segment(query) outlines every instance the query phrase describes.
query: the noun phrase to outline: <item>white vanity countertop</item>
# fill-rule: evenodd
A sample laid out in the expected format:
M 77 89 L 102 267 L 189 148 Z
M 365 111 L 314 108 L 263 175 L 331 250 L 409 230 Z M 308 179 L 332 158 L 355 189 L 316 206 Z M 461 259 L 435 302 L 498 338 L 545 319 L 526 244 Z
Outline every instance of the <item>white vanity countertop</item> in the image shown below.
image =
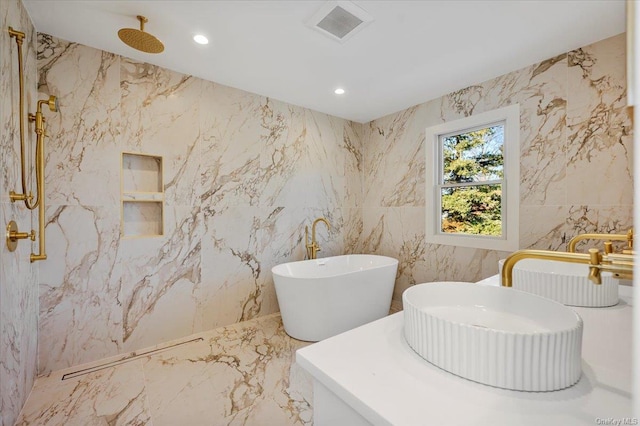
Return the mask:
M 549 425 L 602 424 L 598 420 L 630 418 L 632 414 L 632 310 L 631 287 L 620 286 L 620 304 L 609 308 L 573 308 L 583 318 L 584 328 L 582 352 L 583 374 L 577 384 L 564 390 L 538 393 L 505 390 L 484 385 L 461 378 L 438 368 L 418 356 L 407 344 L 403 335 L 403 312 L 398 313 L 312 345 L 297 351 L 297 362 L 316 379 L 373 424 L 401 426 L 408 425 Z

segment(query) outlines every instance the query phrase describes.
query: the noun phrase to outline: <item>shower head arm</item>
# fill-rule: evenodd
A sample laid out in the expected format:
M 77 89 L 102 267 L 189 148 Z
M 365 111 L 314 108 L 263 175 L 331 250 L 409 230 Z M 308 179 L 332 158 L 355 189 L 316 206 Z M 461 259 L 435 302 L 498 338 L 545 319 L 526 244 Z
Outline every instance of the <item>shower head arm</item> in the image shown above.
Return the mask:
M 140 31 L 144 31 L 144 24 L 148 22 L 148 20 L 146 17 L 139 15 L 137 15 L 137 18 L 140 22 Z
M 58 110 L 58 105 L 56 96 L 50 95 L 48 99 L 43 100 L 39 100 L 37 104 L 37 111 L 40 112 L 43 104 L 47 104 L 51 112 L 57 112 Z

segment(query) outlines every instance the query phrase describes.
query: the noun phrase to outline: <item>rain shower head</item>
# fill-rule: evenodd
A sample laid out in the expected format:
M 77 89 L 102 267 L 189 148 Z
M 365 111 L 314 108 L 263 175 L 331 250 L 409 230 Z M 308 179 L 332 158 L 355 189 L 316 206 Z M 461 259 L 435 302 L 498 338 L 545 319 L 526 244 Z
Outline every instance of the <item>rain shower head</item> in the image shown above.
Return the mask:
M 138 15 L 137 18 L 140 22 L 140 30 L 129 28 L 124 28 L 119 30 L 118 33 L 119 38 L 127 45 L 135 49 L 143 52 L 156 54 L 164 51 L 164 44 L 154 36 L 144 31 L 144 24 L 149 20 L 143 16 Z

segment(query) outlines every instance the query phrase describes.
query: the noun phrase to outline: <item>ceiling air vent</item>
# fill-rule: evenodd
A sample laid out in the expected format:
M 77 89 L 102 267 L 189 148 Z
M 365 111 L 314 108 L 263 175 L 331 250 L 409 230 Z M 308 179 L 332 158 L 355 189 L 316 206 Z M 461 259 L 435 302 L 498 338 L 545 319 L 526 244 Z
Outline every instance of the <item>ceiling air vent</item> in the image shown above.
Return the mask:
M 343 42 L 350 38 L 373 20 L 372 16 L 358 6 L 351 2 L 347 1 L 329 1 L 317 12 L 312 17 L 307 23 L 311 27 L 336 41 Z

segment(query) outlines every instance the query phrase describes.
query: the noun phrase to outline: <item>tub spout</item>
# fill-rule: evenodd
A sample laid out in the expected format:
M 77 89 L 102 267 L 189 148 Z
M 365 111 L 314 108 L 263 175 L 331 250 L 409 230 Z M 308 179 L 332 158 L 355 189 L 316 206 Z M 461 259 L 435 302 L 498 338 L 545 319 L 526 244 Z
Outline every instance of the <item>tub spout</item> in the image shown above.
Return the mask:
M 330 224 L 326 218 L 321 217 L 316 219 L 315 219 L 312 225 L 312 234 L 311 243 L 309 243 L 308 238 L 308 228 L 309 227 L 305 226 L 305 243 L 307 258 L 310 259 L 317 259 L 317 252 L 321 250 L 319 245 L 316 240 L 316 226 L 318 222 L 324 222 L 328 230 L 330 230 Z

